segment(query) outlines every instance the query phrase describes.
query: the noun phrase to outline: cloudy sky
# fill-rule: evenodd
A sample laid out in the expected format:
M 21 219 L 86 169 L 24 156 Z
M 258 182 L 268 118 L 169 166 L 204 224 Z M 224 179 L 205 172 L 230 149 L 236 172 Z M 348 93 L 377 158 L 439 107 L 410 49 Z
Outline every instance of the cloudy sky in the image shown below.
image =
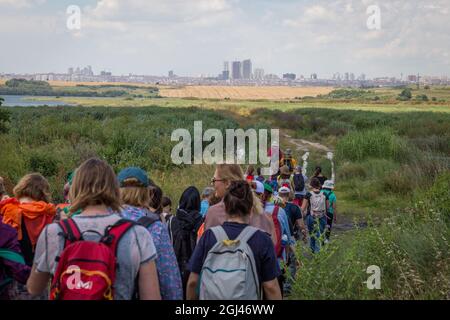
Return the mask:
M 321 77 L 328 77 L 337 72 L 366 73 L 369 77 L 418 73 L 430 75 L 450 75 L 450 0 L 99 0 L 0 0 L 0 73 L 51 72 L 66 72 L 68 67 L 91 65 L 96 73 L 103 69 L 117 74 L 140 74 L 165 75 L 172 69 L 179 75 L 215 75 L 220 72 L 224 61 L 252 59 L 254 67 L 263 67 L 267 73 L 293 72 L 307 76 L 314 72 Z M 65 12 L 70 4 L 81 7 L 81 30 L 69 30 L 66 25 L 69 15 Z M 368 30 L 367 21 L 370 16 L 365 10 L 374 3 L 380 7 L 381 30 Z

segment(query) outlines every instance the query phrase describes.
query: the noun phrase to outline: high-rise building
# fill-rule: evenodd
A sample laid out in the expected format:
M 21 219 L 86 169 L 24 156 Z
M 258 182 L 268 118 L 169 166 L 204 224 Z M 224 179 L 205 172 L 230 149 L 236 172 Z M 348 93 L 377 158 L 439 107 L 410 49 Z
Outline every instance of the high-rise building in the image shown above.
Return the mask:
M 254 71 L 254 78 L 258 80 L 260 80 L 264 79 L 264 69 L 260 68 L 256 68 Z
M 171 69 L 168 73 L 168 77 L 171 78 L 175 77 L 174 76 L 174 71 L 172 70 Z
M 251 79 L 252 75 L 252 64 L 250 59 L 249 59 L 242 61 L 242 67 L 243 71 L 242 73 L 243 79 Z
M 318 74 L 314 73 L 312 74 L 311 75 L 311 79 L 313 80 L 317 80 L 317 75 Z
M 350 73 L 350 81 L 354 81 L 355 80 L 355 76 L 354 73 Z
M 68 74 L 71 75 L 74 73 L 74 70 L 71 66 L 68 70 Z
M 349 81 L 349 74 L 347 71 L 344 75 L 344 79 L 345 81 Z
M 223 65 L 223 69 L 221 77 L 222 80 L 228 80 L 230 77 L 229 66 L 229 62 L 227 61 L 225 61 Z
M 242 65 L 241 61 L 233 61 L 232 64 L 232 79 L 241 79 L 242 77 Z

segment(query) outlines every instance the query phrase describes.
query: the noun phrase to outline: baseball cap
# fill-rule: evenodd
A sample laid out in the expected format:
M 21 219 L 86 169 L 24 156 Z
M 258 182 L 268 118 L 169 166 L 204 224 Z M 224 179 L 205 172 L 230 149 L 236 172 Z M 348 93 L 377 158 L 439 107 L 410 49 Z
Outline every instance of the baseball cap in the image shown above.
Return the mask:
M 254 190 L 257 194 L 261 194 L 264 193 L 264 184 L 262 182 L 255 180 L 256 181 L 252 181 L 255 183 L 256 187 Z
M 120 187 L 126 187 L 125 182 L 126 180 L 135 178 L 142 186 L 143 187 L 148 187 L 149 185 L 149 180 L 146 172 L 140 168 L 136 167 L 128 167 L 130 168 L 123 169 L 118 175 L 118 179 Z

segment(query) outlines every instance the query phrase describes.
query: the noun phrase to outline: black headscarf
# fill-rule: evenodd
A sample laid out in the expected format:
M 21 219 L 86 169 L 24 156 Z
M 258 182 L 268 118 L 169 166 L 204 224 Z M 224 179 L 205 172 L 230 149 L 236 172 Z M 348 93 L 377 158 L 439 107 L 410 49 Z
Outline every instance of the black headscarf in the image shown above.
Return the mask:
M 197 188 L 192 185 L 185 190 L 181 196 L 179 203 L 179 207 L 176 215 L 177 219 L 180 223 L 180 227 L 185 230 L 189 230 L 196 231 L 200 227 L 202 218 L 199 212 L 201 200 L 200 199 L 200 194 Z

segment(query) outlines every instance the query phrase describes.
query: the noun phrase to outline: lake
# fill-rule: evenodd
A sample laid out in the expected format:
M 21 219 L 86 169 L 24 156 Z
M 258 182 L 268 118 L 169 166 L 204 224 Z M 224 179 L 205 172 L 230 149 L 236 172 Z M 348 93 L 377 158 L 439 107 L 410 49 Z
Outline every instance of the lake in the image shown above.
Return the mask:
M 45 97 L 29 96 L 23 95 L 25 96 L 15 95 L 4 95 L 0 96 L 5 100 L 2 104 L 2 106 L 10 107 L 15 106 L 27 107 L 34 106 L 67 106 L 72 104 L 61 101 L 55 97 Z M 45 100 L 30 100 L 35 98 L 42 98 Z

